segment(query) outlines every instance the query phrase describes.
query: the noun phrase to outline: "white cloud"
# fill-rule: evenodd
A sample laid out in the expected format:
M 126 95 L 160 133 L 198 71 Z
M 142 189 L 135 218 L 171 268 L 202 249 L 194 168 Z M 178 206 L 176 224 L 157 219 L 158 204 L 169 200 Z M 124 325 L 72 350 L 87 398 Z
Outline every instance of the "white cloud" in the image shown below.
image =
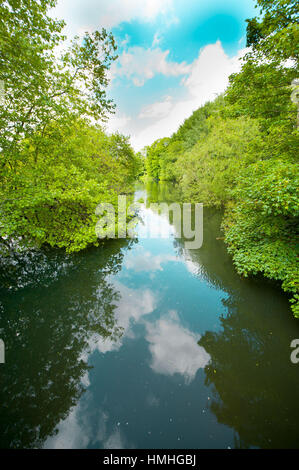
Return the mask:
M 153 47 L 154 47 L 161 43 L 162 39 L 162 38 L 159 32 L 156 32 L 153 39 L 152 46 Z
M 161 318 L 154 324 L 146 323 L 147 333 L 147 339 L 150 344 L 150 349 L 152 356 L 151 367 L 155 372 L 166 375 L 181 374 L 184 378 L 186 383 L 190 383 L 195 377 L 197 370 L 206 366 L 210 360 L 210 356 L 203 347 L 199 346 L 197 343 L 200 338 L 195 336 L 192 332 L 182 326 L 175 311 L 171 311 L 167 316 Z
M 96 350 L 104 354 L 108 352 L 120 350 L 124 337 L 134 337 L 130 327 L 132 322 L 138 323 L 141 320 L 143 316 L 152 313 L 156 307 L 157 301 L 156 297 L 151 289 L 138 288 L 140 289 L 133 289 L 129 288 L 117 280 L 113 280 L 112 282 L 115 289 L 120 296 L 119 300 L 114 311 L 115 325 L 119 330 L 120 335 L 115 338 L 105 337 L 95 334 L 90 337 L 88 343 L 88 347 L 81 355 L 80 359 L 87 363 L 88 359 L 88 356 Z M 90 384 L 89 374 L 87 371 L 81 379 L 82 384 L 87 388 Z M 97 292 L 97 296 L 101 298 L 101 288 Z
M 104 449 L 124 449 L 125 447 L 121 434 L 119 429 L 116 429 L 107 439 L 104 443 L 103 446 Z
M 122 133 L 132 119 L 131 117 L 123 113 L 116 112 L 116 114 L 112 115 L 109 119 L 109 120 L 105 126 L 109 134 L 118 131 Z
M 138 117 L 139 118 L 143 119 L 144 118 L 162 118 L 169 114 L 170 111 L 173 106 L 173 98 L 170 96 L 166 96 L 161 102 L 157 102 L 143 108 L 140 113 Z
M 79 404 L 77 407 L 72 408 L 69 414 L 65 420 L 61 420 L 58 426 L 58 434 L 54 436 L 49 437 L 45 443 L 44 448 L 51 449 L 79 449 L 86 448 L 88 444 L 90 439 L 86 432 L 83 434 L 82 429 L 79 423 L 78 415 L 80 408 Z
M 137 272 L 146 271 L 163 271 L 163 267 L 162 264 L 170 262 L 177 262 L 181 261 L 175 256 L 170 254 L 162 254 L 154 256 L 149 252 L 143 252 L 139 254 L 133 254 L 128 256 L 125 261 L 125 267 L 128 269 L 133 269 Z
M 240 68 L 240 63 L 239 58 L 244 55 L 245 50 L 239 51 L 237 55 L 231 58 L 226 54 L 220 41 L 218 41 L 214 44 L 208 45 L 202 49 L 197 59 L 192 63 L 190 75 L 184 82 L 184 84 L 200 105 L 206 101 L 215 98 L 215 95 L 224 91 L 228 85 L 229 81 L 228 80 L 230 74 L 239 70 Z
M 165 20 L 168 25 L 178 21 L 174 14 L 172 0 L 115 0 L 111 1 L 103 0 L 85 0 L 83 3 L 82 0 L 58 0 L 58 4 L 53 11 L 53 16 L 66 19 L 68 27 L 68 33 L 77 34 L 80 28 L 84 27 L 84 30 L 97 29 L 104 27 L 109 30 L 123 22 L 129 22 L 136 20 L 151 22 L 161 15 L 165 16 Z
M 58 431 L 56 435 L 49 437 L 44 444 L 44 448 L 49 449 L 81 449 L 86 448 L 90 445 L 98 447 L 101 442 L 104 449 L 117 449 L 126 448 L 124 439 L 119 430 L 115 425 L 112 433 L 108 433 L 108 425 L 110 417 L 108 412 L 101 408 L 90 412 L 86 406 L 86 401 L 81 401 L 74 407 L 70 411 L 68 416 L 64 419 L 60 421 L 57 427 Z M 96 418 L 96 427 L 94 422 Z
M 169 50 L 162 51 L 159 47 L 146 49 L 138 46 L 134 46 L 123 52 L 115 63 L 114 62 L 111 68 L 111 74 L 112 78 L 121 77 L 125 77 L 132 80 L 135 86 L 143 86 L 146 80 L 153 78 L 157 74 L 161 74 L 165 76 L 178 76 L 188 74 L 190 70 L 190 66 L 186 64 L 186 62 L 179 63 L 168 60 Z
M 152 313 L 156 306 L 156 298 L 153 292 L 149 289 L 130 289 L 118 281 L 114 280 L 113 285 L 120 296 L 114 312 L 115 318 L 115 325 L 119 330 L 120 336 L 112 339 L 111 337 L 105 337 L 95 334 L 90 337 L 88 343 L 89 347 L 81 355 L 80 359 L 87 363 L 88 359 L 88 356 L 96 350 L 104 354 L 108 352 L 120 350 L 124 337 L 134 337 L 131 328 L 131 322 L 139 322 L 143 316 Z M 82 384 L 86 387 L 89 387 L 90 383 L 88 370 L 81 379 Z M 97 293 L 98 297 L 102 297 L 100 288 Z
M 88 398 L 90 399 L 89 391 L 84 395 L 85 401 L 79 401 L 77 405 L 70 409 L 68 416 L 60 421 L 57 427 L 58 433 L 47 438 L 43 448 L 52 449 L 82 449 L 87 447 L 91 444 L 95 444 L 107 438 L 106 425 L 109 417 L 108 413 L 101 409 L 94 411 L 90 413 L 87 406 Z M 95 412 L 98 423 L 96 435 L 90 418 L 95 419 Z
M 126 33 L 125 38 L 120 44 L 123 48 L 124 47 L 130 42 L 130 38 L 128 34 L 127 35 Z
M 149 238 L 162 238 L 167 239 L 174 235 L 175 231 L 174 227 L 171 225 L 169 223 L 167 212 L 163 212 L 163 211 L 159 214 L 154 210 L 152 206 L 147 208 L 145 204 L 142 204 L 140 209 L 139 214 L 143 222 L 138 225 L 138 239 Z

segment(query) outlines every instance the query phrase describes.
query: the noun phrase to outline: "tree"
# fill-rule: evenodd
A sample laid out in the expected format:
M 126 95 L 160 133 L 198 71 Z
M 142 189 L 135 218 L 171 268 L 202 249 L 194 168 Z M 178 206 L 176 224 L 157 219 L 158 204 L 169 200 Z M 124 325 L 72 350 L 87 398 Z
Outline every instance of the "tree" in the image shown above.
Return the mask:
M 237 119 L 231 118 L 211 117 L 206 121 L 207 133 L 206 138 L 197 142 L 190 151 L 180 155 L 175 165 L 177 177 L 183 192 L 183 199 L 189 202 L 202 203 L 208 205 L 221 206 L 231 199 L 230 191 L 236 184 L 241 171 L 245 169 L 249 164 L 255 161 L 257 157 L 254 149 L 259 144 L 260 138 L 258 125 L 256 121 L 252 119 L 241 117 Z
M 298 17 L 299 9 L 297 0 L 257 0 L 257 7 L 260 7 L 260 17 L 247 20 L 247 47 L 252 46 L 253 50 L 248 56 L 261 55 L 265 55 L 274 59 L 281 61 L 291 58 L 298 64 L 298 51 L 299 38 Z
M 226 232 L 226 241 L 238 272 L 246 277 L 253 274 L 263 273 L 268 278 L 281 281 L 284 290 L 293 294 L 292 307 L 295 316 L 299 319 L 298 296 L 299 280 L 297 267 L 298 257 L 298 247 L 297 243 L 298 231 L 299 207 L 298 195 L 299 189 L 299 182 L 297 164 L 280 160 L 270 160 L 258 162 L 247 169 L 239 179 L 237 186 L 233 192 L 236 204 L 227 211 L 224 221 L 224 225 Z
M 162 138 L 164 139 L 159 139 L 154 142 L 151 146 L 146 147 L 146 167 L 147 173 L 149 177 L 154 179 L 159 180 L 161 176 L 161 171 L 162 159 L 164 155 L 165 149 L 167 146 L 170 138 Z
M 47 14 L 47 9 L 55 5 L 56 1 L 5 0 L 0 7 L 0 80 L 4 81 L 5 97 L 0 114 L 0 142 L 2 169 L 8 166 L 15 170 L 18 163 L 20 141 L 34 134 L 37 146 L 42 139 L 46 129 L 55 119 L 66 120 L 82 116 L 98 119 L 114 108 L 111 101 L 106 98 L 105 87 L 107 83 L 106 72 L 115 57 L 116 46 L 113 37 L 104 30 L 90 34 L 86 33 L 80 44 L 76 39 L 69 49 L 57 58 L 57 47 L 62 47 L 65 38 L 61 33 L 63 22 L 52 20 Z
M 118 134 L 107 136 L 97 122 L 103 123 L 108 113 L 113 111 L 115 105 L 107 98 L 105 88 L 108 84 L 107 71 L 116 57 L 116 46 L 113 36 L 104 29 L 74 40 L 69 48 L 64 50 L 63 22 L 51 19 L 47 14 L 48 8 L 55 5 L 56 1 L 6 0 L 0 5 L 0 79 L 4 82 L 5 94 L 0 113 L 0 192 L 1 198 L 0 235 L 3 245 L 11 249 L 10 240 L 16 240 L 20 243 L 48 244 L 65 248 L 69 251 L 81 250 L 91 243 L 97 243 L 95 228 L 96 223 L 95 208 L 102 201 L 115 203 L 119 193 L 128 191 L 137 171 L 138 161 L 126 137 Z
M 134 153 L 125 137 L 118 134 L 108 137 L 100 127 L 92 126 L 83 120 L 73 120 L 71 126 L 66 126 L 65 122 L 55 122 L 48 126 L 39 145 L 39 156 L 36 160 L 36 146 L 35 135 L 24 140 L 19 162 L 20 171 L 14 173 L 10 171 L 1 186 L 1 213 L 2 233 L 9 239 L 17 239 L 21 237 L 27 242 L 41 245 L 45 243 L 63 248 L 69 251 L 77 251 L 89 245 L 98 243 L 95 227 L 98 219 L 95 212 L 99 202 L 109 202 L 115 205 L 117 211 L 118 194 L 128 192 L 137 170 Z

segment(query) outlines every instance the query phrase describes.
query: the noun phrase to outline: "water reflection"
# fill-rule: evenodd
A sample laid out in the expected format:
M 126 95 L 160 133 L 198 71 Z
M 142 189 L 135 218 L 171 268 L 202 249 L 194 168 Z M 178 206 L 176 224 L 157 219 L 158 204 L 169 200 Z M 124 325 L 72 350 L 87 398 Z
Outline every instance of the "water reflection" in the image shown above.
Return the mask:
M 171 311 L 168 315 L 162 316 L 156 323 L 146 323 L 147 334 L 146 338 L 150 345 L 150 351 L 152 355 L 152 359 L 150 365 L 153 370 L 158 373 L 168 375 L 178 374 L 182 375 L 187 384 L 191 382 L 194 378 L 198 369 L 203 368 L 209 363 L 210 357 L 203 347 L 198 347 L 197 341 L 200 339 L 196 335 L 181 325 L 179 319 L 177 312 Z
M 90 250 L 80 255 L 73 256 L 66 275 L 52 276 L 49 285 L 40 285 L 39 279 L 34 286 L 33 280 L 25 288 L 1 289 L 0 336 L 4 339 L 6 347 L 6 362 L 1 369 L 1 408 L 0 431 L 2 448 L 17 447 L 40 447 L 48 436 L 53 434 L 59 421 L 64 419 L 82 395 L 86 381 L 86 374 L 89 368 L 87 361 L 89 343 L 92 337 L 102 338 L 107 337 L 117 338 L 122 333 L 115 324 L 115 305 L 120 294 L 107 277 L 107 273 L 114 274 L 119 270 L 123 256 L 122 248 L 127 247 L 127 241 L 118 241 L 96 250 Z M 59 272 L 59 264 L 65 264 L 63 254 L 55 258 L 54 270 Z M 12 277 L 10 285 L 15 281 Z
M 204 244 L 200 250 L 184 250 L 182 240 L 176 239 L 175 243 L 178 251 L 185 259 L 187 269 L 194 275 L 204 279 L 209 283 L 227 293 L 229 297 L 223 296 L 222 302 L 227 313 L 221 316 L 221 331 L 206 331 L 198 343 L 211 356 L 211 362 L 205 366 L 206 386 L 213 386 L 214 398 L 209 403 L 209 409 L 216 415 L 218 422 L 230 426 L 236 432 L 235 447 L 284 448 L 298 448 L 298 436 L 299 408 L 297 398 L 299 394 L 299 380 L 298 371 L 290 361 L 290 344 L 292 339 L 299 336 L 299 324 L 292 316 L 286 295 L 282 294 L 279 285 L 262 279 L 242 279 L 235 271 L 230 258 L 220 237 L 219 220 L 220 215 L 205 208 Z
M 136 272 L 145 271 L 163 271 L 163 264 L 170 262 L 181 262 L 178 257 L 173 255 L 169 253 L 165 253 L 157 255 L 154 255 L 149 251 L 140 250 L 140 253 L 136 254 L 131 254 L 133 255 L 127 257 L 125 261 L 125 267 L 128 269 L 132 269 Z
M 257 311 L 261 318 L 257 318 L 249 299 L 243 297 L 242 301 L 237 302 L 232 297 L 227 303 L 229 314 L 221 320 L 223 330 L 218 333 L 208 332 L 199 340 L 199 345 L 207 350 L 212 358 L 211 364 L 205 368 L 206 378 L 206 384 L 213 384 L 214 398 L 211 402 L 211 409 L 217 417 L 218 422 L 226 424 L 234 428 L 238 436 L 237 447 L 284 448 L 298 448 L 298 434 L 299 408 L 298 404 L 299 388 L 298 371 L 290 361 L 290 342 L 298 328 L 295 322 L 290 321 L 289 328 L 281 328 L 282 319 L 277 315 L 277 311 L 269 312 Z
M 122 331 L 122 335 L 116 339 L 112 337 L 106 337 L 102 336 L 96 341 L 91 349 L 93 350 L 96 348 L 103 353 L 114 350 L 117 350 L 121 347 L 123 338 L 128 336 L 133 339 L 134 334 L 131 328 L 132 322 L 137 323 L 143 316 L 153 312 L 156 304 L 155 294 L 149 289 L 131 289 L 114 279 L 113 285 L 119 296 L 117 306 L 116 304 L 114 313 L 117 326 Z
M 105 363 L 95 358 L 99 370 L 105 369 L 110 382 L 102 389 L 91 385 L 89 401 L 80 404 L 76 411 L 81 433 L 84 437 L 83 447 L 123 448 L 134 447 L 253 447 L 297 447 L 298 411 L 297 400 L 299 389 L 297 370 L 289 359 L 289 341 L 299 333 L 296 321 L 292 319 L 286 297 L 270 283 L 241 279 L 236 273 L 222 241 L 219 229 L 221 214 L 205 209 L 204 222 L 204 244 L 200 250 L 185 250 L 183 240 L 173 238 L 164 246 L 161 241 L 139 240 L 139 247 L 127 255 L 124 262 L 123 282 L 114 280 L 114 285 L 121 294 L 117 306 L 117 318 L 124 331 L 121 341 L 114 343 L 109 339 L 102 343 L 110 346 L 97 349 L 103 353 L 110 351 L 111 356 L 105 356 Z M 182 283 L 180 308 L 171 310 L 167 308 L 179 287 L 178 283 Z M 165 197 L 165 191 L 158 190 L 149 196 L 149 200 L 156 202 Z M 217 294 L 222 301 L 222 316 L 211 300 Z M 188 313 L 188 302 L 200 306 L 201 312 Z M 210 316 L 214 317 L 214 330 L 204 327 Z M 93 409 L 98 409 L 98 420 L 86 418 Z M 199 327 L 193 329 L 189 321 L 194 318 Z M 63 446 L 59 436 L 54 445 Z M 114 387 L 121 387 L 122 393 L 115 392 Z M 122 360 L 126 368 L 125 374 L 121 369 Z M 173 245 L 175 251 L 169 251 L 169 243 Z M 125 338 L 130 340 L 121 350 Z M 110 377 L 109 367 L 113 370 L 114 378 Z M 166 195 L 171 203 L 171 190 Z M 176 234 L 175 227 L 168 232 Z M 192 283 L 186 272 L 194 278 Z M 125 285 L 130 282 L 134 288 Z
M 299 335 L 299 326 L 291 315 L 287 299 L 277 286 L 262 280 L 243 280 L 236 274 L 219 232 L 221 213 L 204 209 L 204 243 L 200 250 L 185 250 L 183 240 L 175 238 L 176 228 L 171 218 L 162 222 L 171 226 L 169 239 L 136 239 L 134 243 L 117 240 L 101 248 L 63 259 L 56 253 L 39 282 L 34 281 L 37 271 L 32 267 L 32 282 L 13 286 L 14 278 L 9 279 L 2 290 L 0 335 L 7 345 L 7 362 L 1 370 L 1 447 L 96 448 L 168 448 L 297 447 L 298 413 L 298 367 L 290 362 L 290 341 Z M 149 202 L 171 202 L 178 199 L 169 185 L 151 185 L 147 188 Z M 155 222 L 161 216 L 149 214 Z
M 110 449 L 121 449 L 126 448 L 125 442 L 125 438 L 121 432 L 120 428 L 116 425 L 112 431 L 108 432 L 109 413 L 103 409 L 95 410 L 91 413 L 84 403 L 79 402 L 77 406 L 72 409 L 67 418 L 60 423 L 59 427 L 59 431 L 56 436 L 53 436 L 48 439 L 44 447 L 50 449 L 83 449 L 89 446 L 94 446 L 101 442 L 103 448 Z M 87 400 L 89 392 L 86 392 Z

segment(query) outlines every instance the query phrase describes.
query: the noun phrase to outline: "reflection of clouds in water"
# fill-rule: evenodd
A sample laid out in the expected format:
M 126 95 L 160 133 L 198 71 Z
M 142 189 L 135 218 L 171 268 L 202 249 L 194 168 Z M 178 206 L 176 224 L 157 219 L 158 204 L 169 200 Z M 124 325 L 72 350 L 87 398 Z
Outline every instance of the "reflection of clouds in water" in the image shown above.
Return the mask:
M 203 267 L 202 265 L 194 261 L 191 257 L 188 251 L 189 250 L 183 249 L 182 252 L 182 257 L 186 267 L 188 271 L 192 274 L 196 276 L 202 276 L 204 272 Z
M 168 315 L 161 318 L 153 324 L 146 322 L 147 334 L 147 339 L 150 344 L 150 349 L 152 356 L 151 368 L 156 372 L 161 374 L 170 375 L 177 373 L 182 375 L 187 383 L 190 383 L 194 378 L 198 369 L 203 368 L 207 365 L 210 359 L 210 355 L 206 352 L 204 348 L 200 347 L 197 342 L 200 338 L 195 335 L 180 324 L 176 312 L 172 311 Z
M 96 334 L 90 337 L 88 343 L 88 348 L 82 352 L 80 359 L 88 363 L 88 356 L 97 349 L 101 353 L 105 353 L 119 350 L 122 344 L 122 338 L 127 337 L 134 338 L 133 333 L 130 328 L 131 321 L 138 322 L 142 316 L 152 313 L 156 306 L 156 300 L 153 292 L 149 289 L 130 289 L 118 281 L 113 280 L 113 286 L 120 295 L 120 299 L 117 304 L 116 308 L 114 312 L 115 316 L 115 325 L 121 331 L 121 335 L 117 339 L 113 339 L 110 337 L 105 338 Z M 82 384 L 87 388 L 90 384 L 89 374 L 87 370 L 81 380 Z M 101 295 L 100 289 L 97 295 Z
M 135 255 L 133 253 L 129 255 L 126 259 L 124 263 L 127 269 L 133 269 L 137 272 L 144 271 L 163 271 L 162 263 L 172 262 L 170 261 L 176 262 L 180 261 L 176 256 L 169 254 L 162 254 L 155 256 L 148 252 L 144 252 L 139 254 Z
M 121 449 L 125 448 L 124 441 L 120 431 L 116 426 L 113 432 L 109 434 L 107 429 L 107 425 L 109 418 L 109 414 L 102 409 L 97 412 L 98 418 L 92 426 L 92 424 L 94 415 L 84 409 L 84 408 L 80 402 L 76 407 L 73 408 L 66 419 L 61 421 L 58 426 L 58 431 L 57 435 L 48 438 L 43 448 L 52 449 L 81 449 L 96 445 L 98 447 L 102 445 L 104 449 Z
M 158 407 L 160 403 L 160 399 L 153 394 L 151 393 L 150 392 L 146 398 L 146 401 L 149 406 L 154 407 Z
M 104 443 L 103 445 L 104 449 L 123 449 L 125 448 L 120 431 L 119 429 L 116 429 L 107 439 Z
M 132 332 L 130 330 L 130 324 L 132 320 L 138 322 L 141 318 L 141 317 L 150 313 L 155 309 L 156 304 L 156 300 L 153 293 L 150 289 L 131 289 L 117 281 L 113 281 L 113 285 L 120 295 L 120 299 L 115 310 L 115 319 L 117 327 L 123 328 L 123 336 L 132 336 Z M 121 339 L 114 341 L 109 338 L 104 339 L 100 337 L 92 349 L 96 348 L 103 353 L 114 350 L 118 350 L 121 345 Z
M 174 235 L 175 231 L 174 227 L 170 224 L 167 215 L 162 213 L 160 214 L 156 213 L 152 210 L 142 205 L 139 215 L 143 221 L 138 224 L 137 230 L 138 234 L 138 238 L 169 238 Z
M 196 276 L 200 275 L 201 273 L 201 267 L 192 261 L 191 259 L 185 258 L 185 264 L 188 271 L 192 274 Z
M 78 405 L 72 408 L 66 419 L 60 421 L 57 435 L 49 437 L 45 443 L 44 448 L 53 449 L 82 449 L 87 447 L 90 443 L 94 443 L 98 440 L 94 436 L 93 430 L 89 422 L 90 412 L 88 414 L 80 402 Z M 100 412 L 99 415 L 99 423 L 105 422 L 105 418 L 104 413 Z
M 79 407 L 75 407 L 64 421 L 61 421 L 58 427 L 58 435 L 48 438 L 45 444 L 44 448 L 53 449 L 79 449 L 86 448 L 89 442 L 89 438 L 86 434 L 82 432 L 81 426 L 79 424 L 77 417 Z
M 81 379 L 81 383 L 82 383 L 85 388 L 86 386 L 86 388 L 90 386 L 90 383 L 88 371 L 86 371 L 84 375 Z M 87 358 L 88 356 L 89 355 L 85 354 L 85 359 L 83 355 L 81 356 L 81 360 L 84 360 L 84 362 L 87 362 Z

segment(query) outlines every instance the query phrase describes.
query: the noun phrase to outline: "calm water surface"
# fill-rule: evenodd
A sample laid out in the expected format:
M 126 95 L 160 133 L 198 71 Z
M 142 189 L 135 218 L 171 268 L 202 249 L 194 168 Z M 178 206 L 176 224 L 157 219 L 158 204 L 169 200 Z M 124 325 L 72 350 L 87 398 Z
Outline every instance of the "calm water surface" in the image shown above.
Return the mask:
M 299 321 L 292 318 L 287 298 L 278 287 L 264 280 L 245 280 L 236 274 L 221 237 L 220 229 L 221 213 L 204 208 L 204 241 L 201 249 L 187 251 L 183 241 L 176 238 L 176 229 L 167 218 L 144 207 L 141 213 L 144 223 L 153 225 L 160 222 L 169 233 L 168 238 L 142 238 L 143 223 L 138 226 L 139 237 L 135 241 L 119 240 L 110 241 L 103 246 L 70 256 L 54 250 L 32 253 L 1 272 L 0 335 L 6 345 L 6 363 L 0 366 L 1 391 L 0 447 L 91 448 L 257 448 L 299 447 L 299 366 L 290 362 L 290 340 L 299 337 Z M 136 190 L 136 198 L 170 202 L 175 198 L 169 186 L 153 185 Z

